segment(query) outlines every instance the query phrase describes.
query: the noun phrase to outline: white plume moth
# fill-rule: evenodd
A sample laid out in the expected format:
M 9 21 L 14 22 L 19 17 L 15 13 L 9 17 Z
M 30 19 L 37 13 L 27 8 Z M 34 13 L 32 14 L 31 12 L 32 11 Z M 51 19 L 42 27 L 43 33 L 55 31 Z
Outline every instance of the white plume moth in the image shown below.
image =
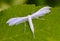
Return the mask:
M 25 17 L 18 17 L 9 19 L 6 23 L 8 23 L 10 27 L 11 26 L 16 25 L 20 23 L 22 23 L 26 21 L 28 21 L 30 26 L 30 28 L 35 38 L 34 31 L 34 27 L 32 21 L 32 19 L 39 18 L 37 17 L 44 16 L 46 13 L 47 15 L 50 11 L 50 8 L 52 7 L 47 6 L 45 7 L 44 7 L 40 9 L 36 12 L 31 15 L 29 15 Z

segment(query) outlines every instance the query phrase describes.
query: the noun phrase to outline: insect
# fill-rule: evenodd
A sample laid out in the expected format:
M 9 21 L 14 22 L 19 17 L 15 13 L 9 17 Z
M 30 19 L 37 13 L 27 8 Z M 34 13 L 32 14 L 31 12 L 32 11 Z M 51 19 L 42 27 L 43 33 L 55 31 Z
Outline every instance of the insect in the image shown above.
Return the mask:
M 30 28 L 32 32 L 32 33 L 34 36 L 35 38 L 34 31 L 34 27 L 32 21 L 32 19 L 39 18 L 37 17 L 44 16 L 46 13 L 47 15 L 50 11 L 50 8 L 52 7 L 47 6 L 45 7 L 44 7 L 40 9 L 36 12 L 31 15 L 30 15 L 23 17 L 17 17 L 9 19 L 6 23 L 8 23 L 10 27 L 11 26 L 16 25 L 24 22 L 27 21 L 29 22 Z

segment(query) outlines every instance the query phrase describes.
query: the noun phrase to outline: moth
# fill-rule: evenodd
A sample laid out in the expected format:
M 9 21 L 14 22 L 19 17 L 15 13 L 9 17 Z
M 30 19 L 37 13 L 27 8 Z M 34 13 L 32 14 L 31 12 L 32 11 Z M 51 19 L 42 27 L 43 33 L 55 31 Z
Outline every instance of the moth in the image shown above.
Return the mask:
M 50 8 L 52 7 L 47 6 L 45 7 L 44 7 L 40 9 L 36 12 L 31 15 L 28 15 L 24 17 L 17 17 L 9 19 L 6 23 L 10 24 L 8 25 L 10 26 L 17 25 L 21 23 L 23 23 L 27 21 L 29 22 L 30 28 L 32 32 L 32 33 L 34 36 L 35 38 L 34 31 L 34 27 L 32 21 L 32 19 L 36 19 L 36 18 L 46 15 L 44 14 L 49 14 L 50 11 L 51 13 Z

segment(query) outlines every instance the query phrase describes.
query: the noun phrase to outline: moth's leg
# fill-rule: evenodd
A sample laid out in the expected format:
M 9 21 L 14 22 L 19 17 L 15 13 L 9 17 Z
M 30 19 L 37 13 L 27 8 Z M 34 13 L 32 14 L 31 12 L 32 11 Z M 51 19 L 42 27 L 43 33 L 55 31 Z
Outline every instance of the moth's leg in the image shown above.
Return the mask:
M 24 34 L 26 31 L 26 22 L 24 22 Z
M 36 17 L 36 19 L 39 19 L 39 17 Z
M 47 20 L 45 18 L 41 18 L 38 20 Z
M 36 19 L 41 20 L 45 20 L 45 18 L 36 17 Z

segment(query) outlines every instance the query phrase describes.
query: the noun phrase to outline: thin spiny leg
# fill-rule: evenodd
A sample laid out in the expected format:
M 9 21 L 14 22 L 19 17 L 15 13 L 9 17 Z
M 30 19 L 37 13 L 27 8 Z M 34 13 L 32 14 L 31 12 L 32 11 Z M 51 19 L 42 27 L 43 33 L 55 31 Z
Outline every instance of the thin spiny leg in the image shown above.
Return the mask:
M 41 18 L 38 20 L 47 20 L 45 18 Z
M 24 30 L 24 34 L 26 31 L 26 22 L 24 22 L 24 28 L 25 26 Z

